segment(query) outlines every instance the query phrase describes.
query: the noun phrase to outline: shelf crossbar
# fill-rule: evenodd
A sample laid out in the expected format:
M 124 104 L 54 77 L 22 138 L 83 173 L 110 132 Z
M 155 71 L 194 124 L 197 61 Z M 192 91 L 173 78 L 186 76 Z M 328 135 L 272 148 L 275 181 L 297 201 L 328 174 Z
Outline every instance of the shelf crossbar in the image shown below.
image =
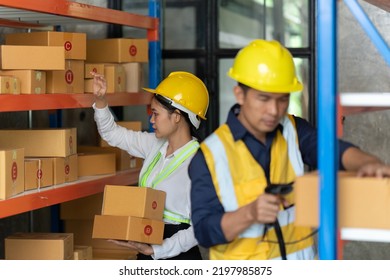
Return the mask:
M 0 200 L 0 218 L 3 218 L 30 211 L 50 206 L 64 202 L 92 195 L 103 191 L 106 184 L 117 185 L 136 185 L 138 181 L 139 169 L 132 169 L 130 170 L 122 171 L 110 175 L 94 176 L 82 177 L 76 181 L 63 184 L 46 187 L 39 190 L 33 190 L 22 193 L 14 197 L 4 200 Z
M 0 112 L 9 112 L 33 110 L 45 110 L 62 109 L 83 108 L 87 108 L 91 107 L 94 101 L 94 94 L 22 94 L 16 95 L 8 94 L 0 95 Z M 149 105 L 151 100 L 151 94 L 142 92 L 143 93 L 121 93 L 107 94 L 107 99 L 111 107 L 112 106 L 146 105 Z
M 17 0 L 19 1 L 11 0 L 0 0 L 0 8 L 4 7 L 16 9 L 20 9 L 23 16 L 28 11 L 61 16 L 70 18 L 70 20 L 75 18 L 90 21 L 91 23 L 96 22 L 116 24 L 151 30 L 156 30 L 158 26 L 158 19 L 148 16 L 140 15 L 112 9 L 71 1 L 59 0 L 54 1 L 42 0 Z

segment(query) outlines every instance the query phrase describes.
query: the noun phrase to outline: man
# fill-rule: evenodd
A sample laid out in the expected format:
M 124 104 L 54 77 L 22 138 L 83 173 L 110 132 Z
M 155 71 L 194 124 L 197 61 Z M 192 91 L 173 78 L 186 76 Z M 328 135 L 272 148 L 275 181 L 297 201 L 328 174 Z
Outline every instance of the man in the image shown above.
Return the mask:
M 317 132 L 309 123 L 300 118 L 287 114 L 290 93 L 303 90 L 303 86 L 296 76 L 293 59 L 289 51 L 276 41 L 255 40 L 238 52 L 228 75 L 239 83 L 233 89 L 237 103 L 230 110 L 227 121 L 205 140 L 190 164 L 189 173 L 192 183 L 191 193 L 192 219 L 196 237 L 200 245 L 210 249 L 210 259 L 315 259 L 316 255 L 312 237 L 312 229 L 294 226 L 294 211 L 292 194 L 288 193 L 295 177 L 304 174 L 304 164 L 317 168 Z M 390 167 L 385 165 L 377 158 L 362 151 L 350 143 L 339 140 L 339 165 L 341 169 L 357 171 L 359 176 L 390 176 Z M 266 187 L 272 185 L 278 188 L 276 193 Z

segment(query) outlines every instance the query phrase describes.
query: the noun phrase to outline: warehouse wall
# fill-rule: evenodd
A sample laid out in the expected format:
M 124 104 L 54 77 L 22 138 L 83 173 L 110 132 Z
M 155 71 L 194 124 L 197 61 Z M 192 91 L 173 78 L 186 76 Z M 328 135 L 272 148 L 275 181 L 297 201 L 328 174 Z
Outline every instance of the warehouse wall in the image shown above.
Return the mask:
M 379 53 L 358 22 L 342 1 L 339 2 L 338 29 L 338 78 L 339 92 L 386 92 L 390 93 L 390 68 Z M 348 116 L 346 116 L 343 129 L 343 138 L 356 144 L 361 148 L 377 156 L 386 162 L 390 164 L 390 131 L 389 127 L 390 119 L 390 110 L 356 114 Z M 367 242 L 347 241 L 344 247 L 344 259 L 390 259 L 390 244 L 377 242 Z M 363 1 L 359 2 L 386 42 L 390 46 L 390 13 L 389 13 Z M 370 205 L 362 205 L 362 207 L 370 207 Z

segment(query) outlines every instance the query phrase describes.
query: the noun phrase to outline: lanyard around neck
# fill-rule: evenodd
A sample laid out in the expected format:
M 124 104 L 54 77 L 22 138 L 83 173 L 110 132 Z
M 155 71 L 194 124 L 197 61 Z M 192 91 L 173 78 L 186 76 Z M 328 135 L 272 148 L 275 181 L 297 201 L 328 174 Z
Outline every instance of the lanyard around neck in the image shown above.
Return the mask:
M 159 183 L 170 175 L 173 171 L 177 169 L 178 166 L 197 151 L 199 147 L 199 143 L 196 141 L 194 141 L 185 148 L 176 156 L 174 160 L 169 163 L 156 177 L 152 182 L 151 187 L 153 188 Z M 140 186 L 147 187 L 146 183 L 153 169 L 156 165 L 162 156 L 161 152 L 158 152 L 155 156 L 145 172 L 141 177 Z

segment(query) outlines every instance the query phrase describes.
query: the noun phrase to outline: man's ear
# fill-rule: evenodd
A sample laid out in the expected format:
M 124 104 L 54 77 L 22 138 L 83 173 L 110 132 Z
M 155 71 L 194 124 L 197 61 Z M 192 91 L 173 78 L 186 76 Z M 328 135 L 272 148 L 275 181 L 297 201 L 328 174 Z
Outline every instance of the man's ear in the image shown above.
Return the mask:
M 241 86 L 235 85 L 237 86 L 234 86 L 233 90 L 236 100 L 239 105 L 242 105 L 244 102 L 245 95 L 244 91 Z

